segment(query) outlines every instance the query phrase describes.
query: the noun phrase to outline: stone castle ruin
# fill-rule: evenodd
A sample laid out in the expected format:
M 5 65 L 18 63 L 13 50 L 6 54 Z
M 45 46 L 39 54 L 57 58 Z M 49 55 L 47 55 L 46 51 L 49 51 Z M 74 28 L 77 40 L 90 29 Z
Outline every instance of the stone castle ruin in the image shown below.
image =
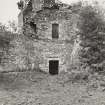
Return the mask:
M 64 71 L 65 72 L 69 69 L 73 61 L 72 62 L 73 48 L 76 42 L 75 40 L 77 29 L 78 16 L 77 11 L 76 9 L 73 10 L 72 6 L 65 4 L 57 0 L 21 0 L 19 4 L 18 3 L 19 8 L 21 11 L 18 17 L 19 23 L 19 32 L 22 33 L 31 40 L 33 41 L 34 45 L 35 52 L 37 52 L 38 56 L 39 58 L 38 63 L 34 64 L 34 61 L 32 65 L 33 65 L 48 73 L 53 74 L 57 74 Z M 33 54 L 32 56 L 35 61 L 37 61 Z

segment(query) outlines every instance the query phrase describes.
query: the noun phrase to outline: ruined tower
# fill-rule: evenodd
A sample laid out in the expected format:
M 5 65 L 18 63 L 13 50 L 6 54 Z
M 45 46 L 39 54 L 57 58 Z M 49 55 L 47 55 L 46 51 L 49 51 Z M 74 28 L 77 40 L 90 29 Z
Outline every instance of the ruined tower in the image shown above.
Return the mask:
M 40 48 L 39 53 L 40 54 L 39 56 L 40 60 L 38 64 L 38 67 L 42 70 L 51 74 L 57 74 L 63 71 L 65 71 L 65 72 L 70 68 L 71 60 L 71 55 L 74 42 L 75 34 L 76 34 L 77 18 L 78 17 L 76 13 L 71 10 L 69 5 L 67 5 L 57 0 L 23 0 L 21 1 L 22 5 L 20 4 L 21 11 L 18 18 L 19 18 L 19 26 L 22 33 L 27 37 L 34 42 L 34 47 Z

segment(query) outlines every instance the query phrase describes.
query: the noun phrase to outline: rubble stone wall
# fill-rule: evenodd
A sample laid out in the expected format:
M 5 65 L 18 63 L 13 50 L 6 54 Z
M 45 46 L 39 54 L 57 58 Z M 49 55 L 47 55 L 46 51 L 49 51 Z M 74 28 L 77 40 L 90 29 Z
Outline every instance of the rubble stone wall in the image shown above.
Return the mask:
M 24 35 L 28 38 L 29 38 L 30 42 L 28 46 L 30 46 L 29 48 L 25 47 L 28 52 L 28 56 L 31 66 L 34 65 L 34 69 L 35 68 L 39 67 L 37 68 L 41 69 L 46 72 L 49 72 L 49 61 L 52 60 L 59 60 L 59 72 L 64 71 L 70 70 L 70 68 L 73 62 L 72 63 L 73 57 L 71 57 L 76 55 L 73 53 L 74 49 L 73 49 L 75 44 L 74 44 L 76 37 L 78 18 L 79 16 L 75 13 L 74 13 L 69 9 L 65 9 L 59 8 L 61 9 L 43 9 L 39 11 L 34 11 L 28 12 L 28 14 L 25 14 L 23 20 L 24 18 L 23 31 Z M 59 38 L 57 39 L 53 39 L 52 36 L 52 24 L 55 23 L 59 24 Z M 30 22 L 33 22 L 33 24 L 36 24 L 36 34 L 34 31 L 34 27 L 32 27 L 30 26 Z M 26 41 L 26 47 L 27 46 L 28 41 L 27 43 Z M 38 10 L 39 7 L 37 7 Z M 32 44 L 32 46 L 29 45 Z M 35 0 L 34 2 L 36 2 Z M 32 49 L 33 47 L 33 51 Z

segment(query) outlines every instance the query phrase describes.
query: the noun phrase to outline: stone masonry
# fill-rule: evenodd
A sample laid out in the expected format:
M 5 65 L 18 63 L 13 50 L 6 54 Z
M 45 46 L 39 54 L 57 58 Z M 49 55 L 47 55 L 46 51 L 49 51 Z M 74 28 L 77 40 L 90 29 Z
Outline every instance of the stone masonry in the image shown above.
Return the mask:
M 49 73 L 54 74 L 59 73 L 63 71 L 68 72 L 66 71 L 70 69 L 72 62 L 72 54 L 75 41 L 77 29 L 78 15 L 76 12 L 73 12 L 70 5 L 67 5 L 57 0 L 22 0 L 23 5 L 22 3 L 21 11 L 18 17 L 19 21 L 19 32 L 23 33 L 30 41 L 32 40 L 35 50 L 39 51 L 39 55 L 38 57 L 40 58 L 38 63 L 37 64 L 38 67 L 42 70 Z M 57 70 L 57 71 L 55 70 L 56 68 Z M 56 67 L 53 66 L 55 65 Z

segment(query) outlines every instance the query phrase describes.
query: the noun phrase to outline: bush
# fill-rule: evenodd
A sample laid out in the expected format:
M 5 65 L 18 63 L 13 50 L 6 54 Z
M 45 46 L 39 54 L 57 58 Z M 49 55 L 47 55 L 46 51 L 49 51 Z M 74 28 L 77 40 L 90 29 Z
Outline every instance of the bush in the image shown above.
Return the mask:
M 80 45 L 82 48 L 80 52 L 80 61 L 82 62 L 83 66 L 84 64 L 92 68 L 95 67 L 103 69 L 104 64 L 102 64 L 105 60 L 105 22 L 103 16 L 104 15 L 100 13 L 95 7 L 90 6 L 86 6 L 82 8 L 80 14 L 80 21 L 78 25 L 78 26 L 80 30 L 80 38 L 81 42 Z

